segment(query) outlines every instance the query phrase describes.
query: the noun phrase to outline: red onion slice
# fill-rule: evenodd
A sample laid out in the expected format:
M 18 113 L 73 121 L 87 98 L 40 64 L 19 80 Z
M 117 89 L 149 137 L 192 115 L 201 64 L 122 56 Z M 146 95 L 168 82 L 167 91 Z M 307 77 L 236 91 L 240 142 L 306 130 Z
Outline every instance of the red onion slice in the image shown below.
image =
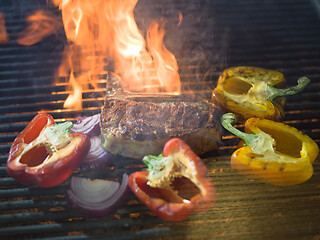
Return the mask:
M 72 132 L 80 132 L 85 134 L 91 137 L 95 136 L 100 135 L 101 130 L 100 129 L 100 114 L 97 114 L 92 116 L 83 118 L 84 117 L 80 117 L 76 120 L 78 121 L 72 125 L 74 126 L 69 130 Z
M 90 137 L 91 146 L 89 151 L 87 155 L 82 162 L 79 168 L 83 171 L 87 171 L 93 169 L 102 169 L 108 166 L 112 161 L 114 157 L 111 153 L 102 148 L 101 141 L 101 136 Z
M 108 215 L 114 212 L 123 204 L 127 197 L 129 191 L 128 182 L 128 174 L 123 174 L 122 182 L 121 185 L 117 182 L 106 180 L 98 179 L 92 180 L 88 178 L 83 178 L 72 176 L 70 184 L 70 189 L 67 190 L 66 195 L 67 202 L 70 208 L 88 217 L 103 217 Z

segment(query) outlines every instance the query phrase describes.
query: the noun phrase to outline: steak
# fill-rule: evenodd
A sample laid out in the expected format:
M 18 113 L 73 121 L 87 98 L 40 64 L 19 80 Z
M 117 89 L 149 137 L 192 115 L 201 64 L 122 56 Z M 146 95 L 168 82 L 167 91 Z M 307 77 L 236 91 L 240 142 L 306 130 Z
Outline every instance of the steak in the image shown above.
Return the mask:
M 177 137 L 185 141 L 193 150 L 196 154 L 201 155 L 216 148 L 221 137 L 220 130 L 220 111 L 213 103 L 205 100 L 189 100 L 178 97 L 130 97 L 118 99 L 106 97 L 101 113 L 101 124 L 102 144 L 103 148 L 115 155 L 119 154 L 125 157 L 136 158 L 142 158 L 146 155 L 157 155 L 161 153 L 164 145 L 169 139 Z

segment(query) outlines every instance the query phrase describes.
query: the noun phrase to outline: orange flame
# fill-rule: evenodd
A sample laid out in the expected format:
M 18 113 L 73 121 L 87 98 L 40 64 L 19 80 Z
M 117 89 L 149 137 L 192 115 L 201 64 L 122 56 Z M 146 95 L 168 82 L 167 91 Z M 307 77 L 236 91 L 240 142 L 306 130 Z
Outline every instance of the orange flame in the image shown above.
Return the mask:
M 9 38 L 8 40 L 8 36 L 7 34 L 5 22 L 4 13 L 0 12 L 0 43 L 4 43 L 8 42 Z
M 180 25 L 182 21 L 183 17 L 182 13 L 180 11 L 179 13 L 179 20 L 178 25 Z
M 71 72 L 70 75 L 70 82 L 73 88 L 73 92 L 69 95 L 64 104 L 64 107 L 67 108 L 74 108 L 78 109 L 81 108 L 82 96 L 82 88 L 80 84 L 75 79 L 73 72 Z
M 105 68 L 108 63 L 107 59 L 114 62 L 114 72 L 121 77 L 121 84 L 124 91 L 130 93 L 154 93 L 179 94 L 181 88 L 177 62 L 174 55 L 164 46 L 163 39 L 165 34 L 164 27 L 164 23 L 153 23 L 147 33 L 147 42 L 142 35 L 135 21 L 133 12 L 138 0 L 111 0 L 107 1 L 103 0 L 61 0 L 60 5 L 65 32 L 68 40 L 75 47 L 70 53 L 71 61 L 63 61 L 71 64 L 69 71 L 74 73 L 75 81 L 79 81 L 75 74 L 77 72 L 79 77 L 83 78 L 82 74 L 86 75 L 88 79 L 81 82 L 88 82 L 88 85 L 94 85 L 95 80 L 98 80 L 100 74 L 105 72 Z M 62 69 L 67 67 L 61 65 Z M 71 76 L 69 82 L 72 84 Z
M 28 26 L 21 32 L 20 33 L 17 39 L 17 42 L 22 45 L 27 45 L 27 46 L 35 44 L 51 34 L 61 27 L 63 26 L 57 17 L 50 13 L 40 9 L 33 14 L 27 17 L 26 21 L 28 22 Z

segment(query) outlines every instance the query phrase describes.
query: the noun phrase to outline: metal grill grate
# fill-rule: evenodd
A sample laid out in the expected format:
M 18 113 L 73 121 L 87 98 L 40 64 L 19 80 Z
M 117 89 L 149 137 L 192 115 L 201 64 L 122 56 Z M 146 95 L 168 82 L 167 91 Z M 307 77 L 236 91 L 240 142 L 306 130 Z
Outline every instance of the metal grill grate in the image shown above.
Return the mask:
M 31 46 L 21 46 L 16 41 L 18 34 L 25 28 L 25 17 L 40 8 L 53 13 L 60 19 L 59 11 L 44 0 L 22 1 L 12 0 L 0 5 L 0 12 L 4 13 L 6 25 L 10 41 L 0 45 L 0 226 L 0 239 L 149 239 L 216 239 L 318 239 L 320 234 L 318 225 L 320 218 L 319 188 L 320 172 L 319 157 L 314 166 L 315 174 L 307 183 L 290 187 L 278 187 L 266 185 L 239 175 L 230 169 L 229 162 L 230 153 L 234 150 L 236 139 L 225 134 L 219 152 L 203 157 L 218 191 L 218 199 L 216 205 L 206 213 L 192 216 L 186 221 L 175 223 L 165 222 L 156 217 L 132 195 L 125 206 L 121 208 L 113 215 L 100 219 L 88 219 L 68 210 L 64 196 L 69 181 L 50 189 L 28 187 L 18 184 L 6 174 L 5 166 L 10 146 L 16 136 L 39 111 L 46 111 L 59 121 L 74 120 L 80 115 L 87 116 L 98 113 L 103 102 L 104 80 L 101 81 L 101 89 L 85 91 L 82 111 L 63 109 L 63 103 L 68 94 L 66 79 L 61 78 L 59 83 L 54 83 L 54 73 L 59 65 L 65 41 L 64 34 L 62 30 Z M 219 74 L 225 67 L 243 65 L 249 65 L 273 69 L 284 73 L 289 85 L 294 85 L 298 77 L 307 76 L 313 81 L 304 92 L 287 100 L 285 122 L 305 132 L 319 144 L 320 139 L 320 19 L 311 1 L 301 0 L 281 0 L 247 1 L 237 0 L 151 1 L 140 0 L 135 11 L 138 24 L 142 29 L 149 16 L 168 19 L 166 41 L 168 47 L 177 57 L 185 92 L 190 89 L 210 97 L 210 91 L 215 85 Z M 127 159 L 118 159 L 112 171 L 108 169 L 98 174 L 112 174 L 116 176 L 139 169 L 144 166 L 138 161 Z M 177 27 L 177 14 L 180 10 L 184 17 L 181 25 Z

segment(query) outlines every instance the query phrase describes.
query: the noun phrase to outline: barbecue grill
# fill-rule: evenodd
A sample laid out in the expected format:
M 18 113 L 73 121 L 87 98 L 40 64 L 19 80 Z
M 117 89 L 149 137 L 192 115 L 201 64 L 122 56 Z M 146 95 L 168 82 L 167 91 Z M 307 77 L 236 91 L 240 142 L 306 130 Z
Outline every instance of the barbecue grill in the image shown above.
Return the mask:
M 74 120 L 79 116 L 89 116 L 100 112 L 105 94 L 106 74 L 102 74 L 98 83 L 100 88 L 86 90 L 83 94 L 83 110 L 63 109 L 63 104 L 70 91 L 66 77 L 55 78 L 55 72 L 59 65 L 66 41 L 63 29 L 59 29 L 36 44 L 29 46 L 19 45 L 16 40 L 19 34 L 26 26 L 25 18 L 36 10 L 42 9 L 55 15 L 58 20 L 61 18 L 59 10 L 53 5 L 44 0 L 12 0 L 1 3 L 0 10 L 3 14 L 8 35 L 8 41 L 0 45 L 0 213 L 0 239 L 7 239 L 163 239 L 320 239 L 320 174 L 319 156 L 314 165 L 314 174 L 310 180 L 297 186 L 280 187 L 264 184 L 237 173 L 230 168 L 230 154 L 235 150 L 238 139 L 225 132 L 218 150 L 202 157 L 215 184 L 218 194 L 217 202 L 213 208 L 204 213 L 193 215 L 185 221 L 174 223 L 164 221 L 155 216 L 131 194 L 125 205 L 109 216 L 101 219 L 86 218 L 68 209 L 65 198 L 65 192 L 68 187 L 69 180 L 56 187 L 45 189 L 19 184 L 7 175 L 5 166 L 10 146 L 16 136 L 38 112 L 49 112 L 57 121 Z M 219 76 L 224 67 L 246 65 L 273 69 L 284 73 L 288 85 L 295 85 L 298 77 L 305 76 L 311 78 L 311 84 L 300 94 L 287 98 L 284 122 L 302 131 L 320 144 L 320 34 L 319 1 L 297 0 L 278 0 L 248 1 L 236 0 L 148 1 L 140 0 L 136 6 L 135 13 L 137 24 L 143 29 L 147 19 L 154 16 L 168 20 L 166 39 L 167 46 L 177 57 L 184 93 L 192 92 L 209 98 Z M 118 176 L 145 167 L 140 161 L 122 158 L 117 160 L 111 167 L 96 174 Z M 183 18 L 181 23 L 177 28 L 178 12 L 182 12 Z

